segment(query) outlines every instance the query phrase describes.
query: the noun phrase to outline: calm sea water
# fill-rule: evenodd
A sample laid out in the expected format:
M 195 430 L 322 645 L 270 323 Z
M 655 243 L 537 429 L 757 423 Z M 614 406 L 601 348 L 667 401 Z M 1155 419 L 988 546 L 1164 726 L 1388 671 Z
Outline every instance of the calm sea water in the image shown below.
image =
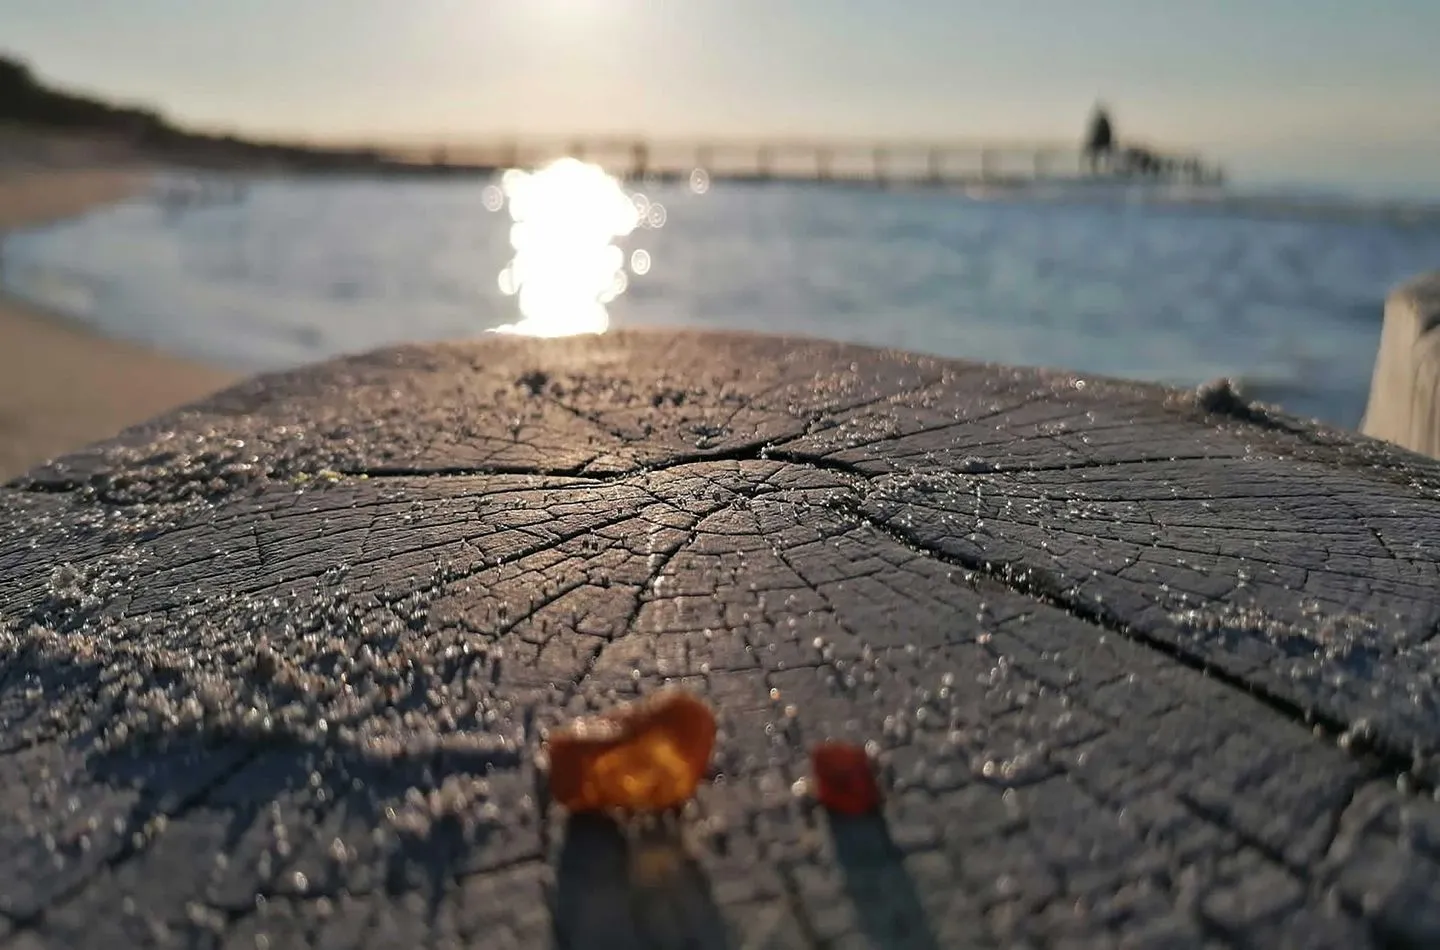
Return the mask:
M 500 208 L 495 184 L 472 180 L 379 181 L 255 179 L 233 195 L 220 188 L 191 203 L 173 201 L 175 181 L 119 206 L 4 239 L 0 276 L 9 291 L 88 321 L 108 333 L 245 370 L 279 368 L 398 341 L 468 337 L 518 319 L 514 244 L 550 242 L 552 254 L 528 269 L 565 288 L 618 277 L 608 309 L 611 326 L 670 325 L 797 333 L 935 353 L 1193 385 L 1220 376 L 1234 377 L 1255 396 L 1343 426 L 1357 425 L 1367 393 L 1386 291 L 1417 272 L 1440 266 L 1440 215 L 1298 201 L 1286 206 L 1227 195 L 1141 195 L 1133 191 L 1030 191 L 1002 196 L 835 186 L 714 184 L 702 193 L 685 184 L 647 186 L 637 208 L 640 224 L 601 259 L 580 247 L 597 229 L 570 228 L 575 195 L 559 195 L 529 219 L 547 218 L 551 237 L 514 229 L 514 202 Z M 572 282 L 565 268 L 589 268 Z

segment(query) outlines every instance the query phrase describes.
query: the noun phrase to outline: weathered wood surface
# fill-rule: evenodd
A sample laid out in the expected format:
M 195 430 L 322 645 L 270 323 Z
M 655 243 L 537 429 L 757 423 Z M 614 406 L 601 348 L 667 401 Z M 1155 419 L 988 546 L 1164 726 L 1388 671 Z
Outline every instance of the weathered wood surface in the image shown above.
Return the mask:
M 1440 323 L 1440 272 L 1420 276 L 1395 289 L 1386 300 L 1384 321 L 1362 431 L 1373 438 L 1383 439 L 1428 456 L 1440 456 L 1440 335 L 1434 331 Z
M 1440 937 L 1440 701 L 1439 466 L 1389 446 L 1271 416 L 1218 387 L 1198 394 L 815 343 L 730 335 L 624 334 L 548 342 L 499 337 L 471 345 L 396 349 L 254 382 L 40 470 L 0 492 L 0 742 L 0 946 L 628 947 L 633 946 L 1433 946 Z M 537 752 L 547 725 L 672 681 L 708 696 L 723 723 L 713 778 L 676 826 L 633 841 L 602 821 L 571 822 L 547 804 Z M 882 822 L 830 822 L 796 788 L 809 742 L 829 735 L 876 742 L 891 788 Z

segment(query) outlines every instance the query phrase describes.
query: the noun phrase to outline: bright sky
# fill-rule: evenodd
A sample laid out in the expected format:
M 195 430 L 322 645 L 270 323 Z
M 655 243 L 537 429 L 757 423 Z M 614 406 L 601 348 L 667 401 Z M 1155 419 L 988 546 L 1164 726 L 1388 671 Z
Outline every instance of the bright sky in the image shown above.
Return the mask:
M 1 46 L 28 59 L 44 78 L 157 105 L 177 120 L 250 132 L 313 137 L 474 139 L 498 132 L 637 132 L 661 135 L 789 133 L 1076 139 L 1097 96 L 1110 103 L 1120 135 L 1200 149 L 1244 175 L 1440 188 L 1439 0 L 104 0 L 0 0 Z

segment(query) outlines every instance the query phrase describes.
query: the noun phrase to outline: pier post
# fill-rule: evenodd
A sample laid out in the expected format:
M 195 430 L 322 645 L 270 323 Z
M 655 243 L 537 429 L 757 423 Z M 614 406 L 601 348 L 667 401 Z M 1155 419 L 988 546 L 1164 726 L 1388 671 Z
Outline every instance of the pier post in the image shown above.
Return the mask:
M 631 179 L 636 180 L 643 179 L 649 170 L 649 149 L 647 144 L 641 140 L 632 144 L 632 156 Z
M 887 172 L 888 150 L 882 146 L 878 146 L 874 149 L 873 156 L 873 176 L 875 181 L 882 185 L 887 183 Z
M 982 149 L 980 155 L 980 174 L 982 181 L 989 181 L 992 177 L 994 161 L 994 152 L 990 149 Z
M 927 168 L 927 179 L 933 185 L 941 184 L 943 180 L 943 164 L 944 152 L 939 148 L 931 148 L 928 153 Z
M 816 148 L 815 157 L 817 179 L 821 181 L 829 181 L 832 176 L 833 150 L 825 147 Z
M 757 177 L 761 179 L 768 179 L 772 177 L 773 155 L 773 148 L 767 145 L 761 145 L 757 151 L 756 168 Z
M 1392 291 L 1385 302 L 1383 321 L 1367 404 L 1359 431 L 1368 436 L 1392 442 L 1423 455 L 1440 458 L 1440 329 L 1440 272 L 1421 275 Z

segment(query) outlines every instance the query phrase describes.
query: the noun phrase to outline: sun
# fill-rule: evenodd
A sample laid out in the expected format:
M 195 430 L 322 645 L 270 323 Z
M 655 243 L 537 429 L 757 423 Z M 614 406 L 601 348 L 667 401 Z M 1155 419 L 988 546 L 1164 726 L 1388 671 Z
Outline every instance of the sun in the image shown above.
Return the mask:
M 522 320 L 499 327 L 496 332 L 548 337 L 604 332 L 610 323 L 605 305 L 625 291 L 628 281 L 623 250 L 613 242 L 632 233 L 641 223 L 639 207 L 616 179 L 596 165 L 565 157 L 532 173 L 513 168 L 504 174 L 500 187 L 512 218 L 510 241 L 515 256 L 497 278 L 502 292 L 517 298 Z

